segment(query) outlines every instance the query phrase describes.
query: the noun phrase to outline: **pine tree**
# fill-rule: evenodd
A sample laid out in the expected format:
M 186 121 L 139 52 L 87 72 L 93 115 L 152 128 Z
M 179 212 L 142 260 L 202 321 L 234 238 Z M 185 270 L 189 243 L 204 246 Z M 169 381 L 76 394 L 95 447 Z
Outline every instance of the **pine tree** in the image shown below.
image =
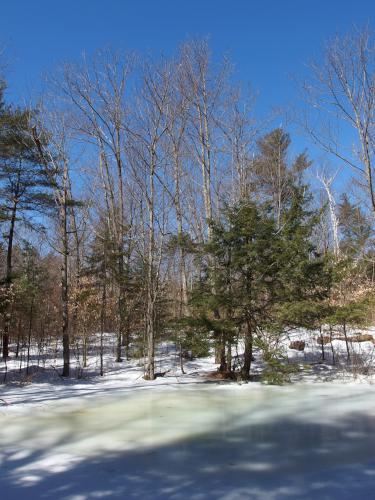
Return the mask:
M 207 329 L 230 338 L 236 330 L 244 336 L 244 358 L 241 370 L 242 378 L 249 378 L 254 345 L 256 340 L 261 345 L 263 332 L 281 333 L 286 326 L 298 324 L 298 312 L 324 300 L 328 295 L 330 284 L 330 270 L 326 269 L 324 259 L 316 253 L 311 240 L 312 231 L 318 219 L 318 215 L 307 210 L 308 197 L 305 189 L 296 188 L 290 205 L 282 218 L 282 229 L 277 229 L 277 221 L 271 207 L 267 204 L 257 205 L 251 202 L 243 202 L 233 207 L 226 208 L 223 213 L 223 220 L 212 224 L 212 241 L 204 247 L 206 262 L 202 277 L 198 282 L 193 296 L 196 316 L 207 323 Z M 220 311 L 220 320 L 215 320 L 214 312 L 216 308 Z M 231 369 L 223 361 L 220 369 Z
M 289 134 L 281 128 L 277 128 L 266 135 L 257 141 L 258 153 L 254 160 L 253 165 L 257 182 L 257 192 L 254 194 L 261 194 L 265 199 L 270 201 L 272 205 L 277 226 L 279 228 L 285 207 L 293 193 L 293 187 L 301 184 L 302 174 L 311 164 L 306 152 L 301 153 L 291 163 L 288 158 L 291 141 Z
M 51 184 L 45 174 L 44 167 L 40 162 L 30 133 L 31 129 L 30 123 L 32 112 L 29 110 L 15 109 L 9 106 L 5 106 L 0 92 L 0 211 L 2 224 L 7 226 L 5 232 L 7 243 L 6 268 L 2 281 L 5 290 L 5 294 L 9 293 L 13 278 L 13 248 L 16 228 L 19 222 L 30 227 L 36 227 L 32 219 L 32 214 L 43 212 L 53 204 L 53 199 L 50 194 Z M 11 321 L 10 308 L 6 307 L 4 311 L 3 354 L 4 359 L 9 356 L 9 330 Z

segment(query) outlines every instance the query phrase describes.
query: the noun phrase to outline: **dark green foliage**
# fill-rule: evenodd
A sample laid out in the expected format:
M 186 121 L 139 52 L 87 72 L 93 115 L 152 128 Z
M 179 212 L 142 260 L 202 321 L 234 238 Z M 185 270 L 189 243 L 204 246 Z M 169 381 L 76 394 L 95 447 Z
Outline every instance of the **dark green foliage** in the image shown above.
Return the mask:
M 197 246 L 192 240 L 189 234 L 185 233 L 181 233 L 183 234 L 172 235 L 169 240 L 166 246 L 166 252 L 173 254 L 179 249 L 183 249 L 187 254 L 193 254 L 197 252 Z
M 260 337 L 255 339 L 255 345 L 261 350 L 264 362 L 265 360 L 266 366 L 262 372 L 262 381 L 267 384 L 274 385 L 281 385 L 286 382 L 290 382 L 290 376 L 298 371 L 294 365 L 288 364 L 282 349 L 279 347 Z
M 14 108 L 3 103 L 0 107 L 0 218 L 3 222 L 12 221 L 12 225 L 21 220 L 28 226 L 32 225 L 30 216 L 32 212 L 44 213 L 54 206 L 55 201 L 51 193 L 51 182 L 47 175 L 44 167 L 41 163 L 31 135 L 31 122 L 33 111 L 26 109 Z
M 372 307 L 374 301 L 371 295 L 366 296 L 352 301 L 345 304 L 332 307 L 331 314 L 327 315 L 327 322 L 332 325 L 342 325 L 356 327 L 365 327 L 368 323 L 368 315 L 370 307 Z
M 280 333 L 288 326 L 314 326 L 319 313 L 319 305 L 328 296 L 331 282 L 331 271 L 327 261 L 317 253 L 311 239 L 312 232 L 318 220 L 319 215 L 306 209 L 309 199 L 305 188 L 294 188 L 292 199 L 281 220 L 281 228 L 277 230 L 277 224 L 274 215 L 268 204 L 258 205 L 249 201 L 224 209 L 222 221 L 212 224 L 213 234 L 211 242 L 204 247 L 205 257 L 201 279 L 197 281 L 192 297 L 191 304 L 195 315 L 207 323 L 207 331 L 215 332 L 217 337 L 222 332 L 226 342 L 236 333 L 245 335 L 245 363 L 248 362 L 244 376 L 248 376 L 249 365 L 255 338 L 261 338 L 263 331 Z M 265 358 L 275 366 L 273 357 L 267 354 Z M 309 317 L 305 316 L 308 309 Z
M 3 313 L 3 358 L 7 358 L 9 351 L 9 334 L 12 312 L 10 307 L 11 285 L 14 277 L 13 266 L 13 247 L 19 220 L 28 227 L 36 227 L 35 218 L 33 222 L 29 214 L 43 212 L 54 204 L 54 199 L 50 194 L 51 185 L 43 165 L 40 164 L 38 155 L 31 134 L 31 120 L 32 112 L 27 109 L 23 110 L 6 105 L 2 102 L 0 109 L 0 221 L 7 226 L 3 234 L 7 242 L 7 249 L 6 264 L 2 280 L 4 284 L 5 307 Z M 0 90 L 0 102 L 3 98 L 1 89 Z
M 41 257 L 35 248 L 31 244 L 24 240 L 22 251 L 22 263 L 17 274 L 17 279 L 15 283 L 18 303 L 18 307 L 23 308 L 27 310 L 32 307 L 36 309 L 39 307 L 38 298 L 41 295 L 47 281 L 47 272 L 43 264 Z
M 305 151 L 295 158 L 293 162 L 289 161 L 288 154 L 291 141 L 289 134 L 279 127 L 264 136 L 257 143 L 259 152 L 253 163 L 253 167 L 255 175 L 257 192 L 263 194 L 264 201 L 269 201 L 272 205 L 278 227 L 280 227 L 280 220 L 289 202 L 292 197 L 294 188 L 301 185 L 303 172 L 312 164 Z
M 205 357 L 209 355 L 212 344 L 212 340 L 217 332 L 213 328 L 217 327 L 208 318 L 203 317 L 201 318 L 186 318 L 170 321 L 168 324 L 168 329 L 173 332 L 177 333 L 178 337 L 177 341 L 179 345 L 181 352 L 187 354 L 193 358 L 198 357 Z M 211 332 L 208 335 L 207 332 Z

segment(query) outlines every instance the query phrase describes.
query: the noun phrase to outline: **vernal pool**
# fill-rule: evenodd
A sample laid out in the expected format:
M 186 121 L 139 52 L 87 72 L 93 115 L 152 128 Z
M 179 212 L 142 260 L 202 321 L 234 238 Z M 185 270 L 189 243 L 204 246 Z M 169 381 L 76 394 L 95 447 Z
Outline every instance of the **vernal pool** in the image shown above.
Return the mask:
M 24 412 L 3 414 L 0 418 L 0 443 L 1 462 L 0 495 L 3 500 L 44 498 L 80 500 L 95 498 L 180 499 L 243 499 L 316 498 L 361 499 L 374 498 L 375 476 L 375 388 L 370 385 L 326 384 L 299 384 L 283 387 L 270 387 L 257 384 L 238 385 L 194 384 L 150 388 L 119 392 L 116 396 L 72 399 L 48 406 L 45 410 L 25 407 Z

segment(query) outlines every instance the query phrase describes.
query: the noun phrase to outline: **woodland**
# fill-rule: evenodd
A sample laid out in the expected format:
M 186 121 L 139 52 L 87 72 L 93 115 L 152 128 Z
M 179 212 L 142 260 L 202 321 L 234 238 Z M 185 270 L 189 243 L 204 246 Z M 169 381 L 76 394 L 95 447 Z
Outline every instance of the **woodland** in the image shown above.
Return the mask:
M 58 377 L 85 378 L 88 357 L 96 356 L 99 375 L 105 376 L 104 356 L 108 355 L 125 370 L 130 360 L 140 360 L 145 381 L 161 376 L 154 362 L 158 346 L 173 343 L 182 374 L 186 360 L 214 355 L 217 372 L 224 379 L 252 381 L 254 353 L 262 359 L 261 379 L 273 383 L 284 383 L 299 367 L 287 361 L 283 347 L 290 332 L 309 332 L 320 358 L 353 373 L 372 374 L 374 367 L 372 356 L 362 357 L 354 346 L 367 342 L 373 350 L 373 337 L 366 329 L 374 324 L 375 251 L 374 240 L 375 190 L 375 37 L 371 30 L 357 30 L 331 40 L 318 62 L 310 64 L 308 77 L 295 89 L 303 104 L 289 111 L 289 123 L 271 109 L 268 118 L 256 117 L 257 94 L 236 78 L 230 59 L 212 54 L 207 40 L 190 40 L 179 47 L 171 57 L 156 58 L 107 48 L 73 63 L 64 63 L 46 78 L 45 91 L 28 106 L 8 103 L 6 67 L 2 72 L 0 91 L 0 261 L 1 381 L 6 383 L 11 370 L 26 375 L 52 353 L 59 359 Z M 306 341 L 298 337 L 288 348 L 304 351 Z M 113 336 L 114 346 L 109 354 L 106 349 L 108 332 Z M 340 342 L 344 350 L 336 353 L 333 341 Z

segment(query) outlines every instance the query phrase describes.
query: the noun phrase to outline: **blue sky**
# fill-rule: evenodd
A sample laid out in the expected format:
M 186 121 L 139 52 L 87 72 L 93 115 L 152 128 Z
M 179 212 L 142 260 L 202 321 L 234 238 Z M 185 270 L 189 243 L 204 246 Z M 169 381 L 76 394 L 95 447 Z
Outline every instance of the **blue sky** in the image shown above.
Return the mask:
M 108 0 L 7 0 L 1 4 L 0 25 L 0 43 L 6 46 L 6 56 L 10 64 L 7 73 L 12 99 L 29 93 L 39 87 L 41 73 L 51 70 L 62 60 L 77 59 L 83 51 L 90 52 L 105 45 L 109 45 L 123 49 L 170 53 L 186 38 L 208 36 L 215 54 L 229 52 L 241 80 L 248 81 L 260 92 L 262 105 L 284 105 L 293 97 L 294 87 L 290 75 L 300 75 L 304 72 L 306 62 L 318 52 L 325 38 L 347 31 L 355 24 L 361 26 L 367 23 L 373 24 L 375 13 L 375 2 L 370 0 L 325 0 Z
M 89 53 L 104 46 L 155 53 L 171 54 L 181 42 L 192 37 L 209 37 L 214 54 L 218 56 L 224 52 L 228 53 L 235 65 L 237 78 L 252 85 L 259 92 L 258 113 L 265 114 L 273 107 L 286 107 L 296 100 L 296 85 L 292 77 L 303 77 L 310 59 L 318 55 L 326 38 L 349 31 L 355 25 L 361 27 L 367 24 L 374 26 L 375 8 L 374 0 L 206 0 L 6 0 L 1 4 L 0 25 L 0 44 L 5 45 L 8 63 L 7 78 L 9 85 L 8 97 L 14 101 L 27 100 L 40 88 L 41 74 L 52 70 L 62 61 L 78 59 L 83 51 Z M 296 149 L 303 148 L 306 143 L 304 139 L 294 137 Z

